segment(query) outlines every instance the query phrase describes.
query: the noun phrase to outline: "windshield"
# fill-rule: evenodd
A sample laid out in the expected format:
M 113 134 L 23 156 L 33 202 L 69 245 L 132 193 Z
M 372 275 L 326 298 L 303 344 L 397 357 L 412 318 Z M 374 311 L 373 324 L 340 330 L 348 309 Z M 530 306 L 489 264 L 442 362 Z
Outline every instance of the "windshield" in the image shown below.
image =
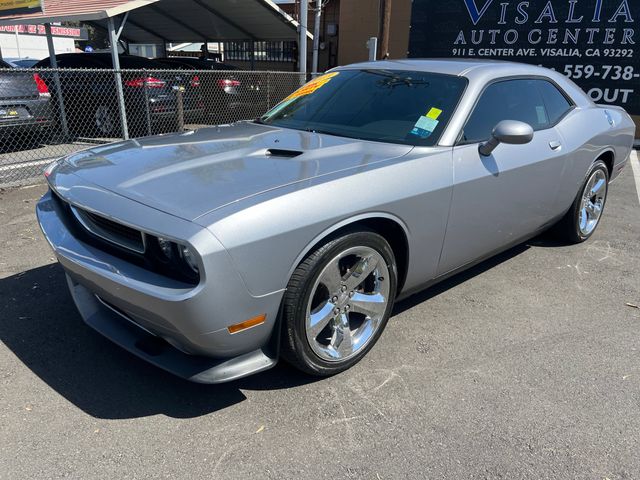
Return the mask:
M 260 123 L 282 127 L 368 140 L 424 146 L 432 146 L 436 144 L 446 124 L 451 116 L 466 85 L 466 78 L 425 72 L 373 69 L 335 71 L 316 78 L 290 95 L 259 119 Z

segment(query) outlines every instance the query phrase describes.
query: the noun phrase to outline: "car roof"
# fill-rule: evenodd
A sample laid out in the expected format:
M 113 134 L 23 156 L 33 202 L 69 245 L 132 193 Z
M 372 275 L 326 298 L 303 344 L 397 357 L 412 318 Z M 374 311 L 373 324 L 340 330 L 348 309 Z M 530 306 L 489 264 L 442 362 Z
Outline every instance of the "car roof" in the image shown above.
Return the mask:
M 357 63 L 339 67 L 332 70 L 357 69 L 380 69 L 418 71 L 458 76 L 467 78 L 471 87 L 467 90 L 477 95 L 487 83 L 509 77 L 543 77 L 549 79 L 560 87 L 565 93 L 569 95 L 578 106 L 585 106 L 592 105 L 592 102 L 585 92 L 578 87 L 575 83 L 564 75 L 554 70 L 535 65 L 501 60 L 453 58 L 436 59 L 407 59 L 387 60 Z
M 111 68 L 112 64 L 112 58 L 110 53 L 105 53 L 99 52 L 97 53 L 69 53 L 57 54 L 56 58 L 59 62 L 63 62 L 68 59 L 82 62 L 91 67 L 101 67 Z M 130 68 L 139 69 L 141 68 L 162 69 L 163 65 L 154 60 L 139 56 L 132 55 L 120 54 L 119 58 L 122 68 Z M 48 57 L 38 62 L 37 66 L 50 66 L 50 58 Z
M 205 69 L 226 70 L 239 70 L 239 68 L 229 64 L 212 60 L 208 60 L 192 57 L 171 56 L 173 57 L 156 58 L 155 60 L 166 63 L 178 63 L 188 65 L 195 67 L 204 67 Z
M 506 76 L 530 74 L 537 75 L 546 75 L 550 70 L 533 65 L 507 61 L 483 59 L 447 58 L 433 59 L 402 59 L 355 63 L 341 68 L 399 69 L 437 73 L 469 77 L 480 73 L 493 72 L 498 76 Z
M 550 80 L 562 89 L 573 101 L 577 107 L 587 107 L 594 104 L 586 93 L 579 88 L 576 84 L 564 75 L 551 69 L 529 64 L 497 60 L 473 59 L 398 59 L 358 63 L 336 68 L 332 71 L 340 70 L 361 69 L 402 70 L 451 75 L 466 78 L 468 83 L 464 93 L 456 109 L 456 114 L 450 121 L 442 135 L 439 143 L 443 146 L 451 146 L 455 144 L 456 137 L 473 107 L 477 98 L 482 94 L 483 90 L 489 83 L 515 77 L 539 77 Z

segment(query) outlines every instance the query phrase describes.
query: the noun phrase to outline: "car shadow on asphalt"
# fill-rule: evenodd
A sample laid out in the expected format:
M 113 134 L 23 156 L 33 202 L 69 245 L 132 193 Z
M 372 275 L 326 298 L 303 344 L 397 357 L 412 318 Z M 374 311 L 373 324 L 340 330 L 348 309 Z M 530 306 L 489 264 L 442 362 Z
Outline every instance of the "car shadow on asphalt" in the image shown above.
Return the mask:
M 69 293 L 62 268 L 56 263 L 23 272 L 0 280 L 0 340 L 34 373 L 60 395 L 91 416 L 106 419 L 126 419 L 161 414 L 176 418 L 192 418 L 215 412 L 246 400 L 242 390 L 272 390 L 292 388 L 313 382 L 319 379 L 308 376 L 281 362 L 274 369 L 226 384 L 210 385 L 195 384 L 178 378 L 141 360 L 110 342 L 84 324 L 74 305 Z M 527 250 L 528 245 L 520 245 L 479 264 L 397 304 L 392 315 L 401 313 L 462 283 Z
M 532 238 L 505 251 L 483 261 L 474 266 L 413 295 L 403 300 L 396 303 L 392 315 L 397 315 L 415 306 L 439 295 L 460 284 L 489 270 L 502 263 L 523 253 L 532 247 L 541 248 L 559 248 L 571 246 L 571 244 L 565 241 L 559 240 L 553 230 L 549 229 L 544 231 Z
M 316 380 L 297 371 L 283 362 L 269 371 L 230 383 L 215 385 L 196 384 L 175 377 L 141 360 L 112 343 L 84 324 L 68 292 L 63 270 L 57 263 L 26 271 L 0 280 L 0 339 L 16 356 L 26 366 L 60 395 L 91 416 L 106 419 L 126 419 L 161 414 L 176 418 L 193 418 L 220 410 L 246 400 L 242 390 L 270 390 L 296 387 Z
M 519 255 L 529 249 L 533 241 L 530 241 L 526 243 L 520 244 L 490 258 L 468 269 L 454 275 L 432 286 L 396 303 L 393 310 L 392 316 L 398 315 L 406 311 L 459 285 L 470 279 L 479 275 L 510 259 Z M 540 240 L 541 244 L 545 244 L 547 242 L 546 238 Z

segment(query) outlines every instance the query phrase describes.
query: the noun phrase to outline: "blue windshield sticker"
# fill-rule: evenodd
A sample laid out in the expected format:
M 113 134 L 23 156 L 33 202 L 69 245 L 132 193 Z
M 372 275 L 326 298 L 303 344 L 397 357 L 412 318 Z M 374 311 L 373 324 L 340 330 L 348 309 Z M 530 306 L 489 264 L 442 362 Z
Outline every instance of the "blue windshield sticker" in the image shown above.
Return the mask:
M 413 129 L 409 132 L 413 135 L 419 136 L 421 138 L 426 138 L 430 136 L 437 126 L 439 122 L 435 119 L 427 116 L 421 116 L 415 124 Z
M 417 127 L 414 127 L 410 132 L 410 134 L 417 136 L 424 139 L 430 136 L 431 132 L 421 129 Z

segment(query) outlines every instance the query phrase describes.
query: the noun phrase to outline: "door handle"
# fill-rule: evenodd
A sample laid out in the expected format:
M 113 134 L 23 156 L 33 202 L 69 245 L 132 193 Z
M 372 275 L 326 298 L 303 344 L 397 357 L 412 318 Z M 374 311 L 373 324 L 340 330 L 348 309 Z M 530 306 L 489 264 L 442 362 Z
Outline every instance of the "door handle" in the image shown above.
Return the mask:
M 556 150 L 560 148 L 561 147 L 561 143 L 558 141 L 551 141 L 549 142 L 549 146 L 552 150 Z

